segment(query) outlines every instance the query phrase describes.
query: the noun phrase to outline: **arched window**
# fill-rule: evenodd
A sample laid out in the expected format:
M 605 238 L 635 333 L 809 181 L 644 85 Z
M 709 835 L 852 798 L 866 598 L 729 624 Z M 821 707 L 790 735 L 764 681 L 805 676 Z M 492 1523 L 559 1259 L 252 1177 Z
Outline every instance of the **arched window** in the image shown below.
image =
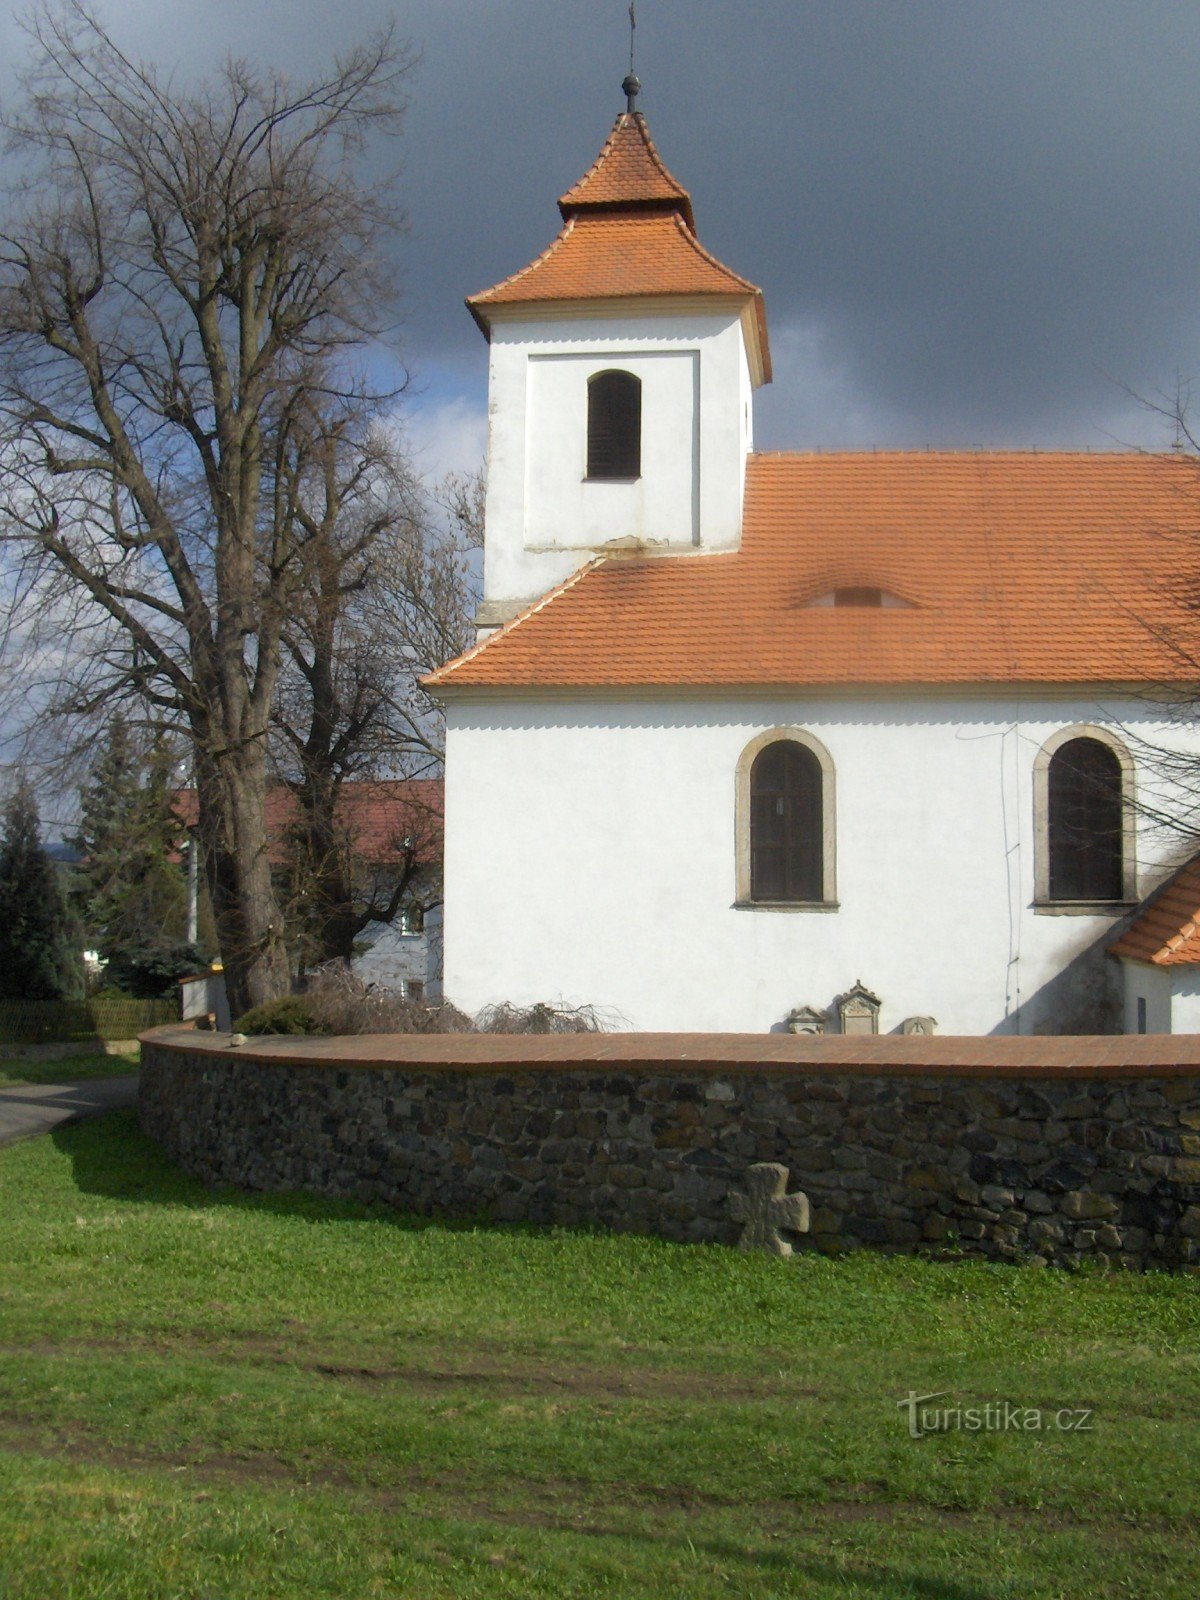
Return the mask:
M 587 479 L 637 479 L 641 474 L 641 381 L 631 373 L 618 370 L 608 370 L 593 375 L 588 381 Z
M 1130 901 L 1136 898 L 1136 870 L 1133 858 L 1132 797 L 1133 765 L 1124 747 L 1105 730 L 1081 727 L 1063 731 L 1042 748 L 1035 771 L 1035 799 L 1038 831 L 1037 900 L 1050 906 Z
M 1050 759 L 1048 804 L 1049 890 L 1051 900 L 1120 900 L 1122 884 L 1122 828 L 1121 767 L 1109 747 L 1091 738 L 1076 738 L 1061 746 Z
M 833 766 L 821 743 L 799 729 L 777 729 L 756 738 L 742 754 L 737 774 L 738 904 L 821 908 L 835 904 L 833 823 L 834 817 Z

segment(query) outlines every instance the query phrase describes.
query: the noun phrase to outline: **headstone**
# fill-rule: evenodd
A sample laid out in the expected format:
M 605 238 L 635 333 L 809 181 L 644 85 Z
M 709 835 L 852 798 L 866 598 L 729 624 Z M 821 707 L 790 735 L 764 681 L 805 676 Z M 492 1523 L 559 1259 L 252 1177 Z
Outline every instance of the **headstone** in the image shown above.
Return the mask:
M 823 1035 L 826 1028 L 826 1014 L 809 1005 L 795 1008 L 787 1017 L 787 1029 L 791 1034 Z
M 936 1031 L 936 1019 L 929 1016 L 912 1016 L 907 1018 L 902 1022 L 901 1031 L 903 1035 L 933 1035 Z
M 879 1015 L 882 1003 L 879 997 L 867 989 L 859 978 L 853 987 L 838 999 L 837 1003 L 842 1033 L 850 1035 L 873 1035 L 879 1032 Z
M 728 1198 L 733 1219 L 744 1224 L 739 1246 L 743 1251 L 760 1250 L 785 1258 L 793 1254 L 792 1244 L 782 1237 L 782 1232 L 803 1233 L 809 1230 L 809 1204 L 807 1196 L 800 1192 L 787 1195 L 788 1168 L 778 1163 L 755 1163 L 747 1169 L 744 1192 L 732 1191 Z

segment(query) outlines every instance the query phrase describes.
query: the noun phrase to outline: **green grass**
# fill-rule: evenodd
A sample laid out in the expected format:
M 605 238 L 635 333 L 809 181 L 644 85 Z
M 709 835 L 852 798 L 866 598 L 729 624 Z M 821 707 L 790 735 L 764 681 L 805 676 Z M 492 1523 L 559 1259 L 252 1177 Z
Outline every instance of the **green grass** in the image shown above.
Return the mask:
M 298 1597 L 804 1596 L 819 1600 L 1064 1600 L 1068 1597 L 1187 1597 L 1200 1592 L 1200 1283 L 1187 1277 L 1080 1274 L 871 1256 L 779 1262 L 722 1249 L 582 1232 L 446 1226 L 313 1198 L 214 1195 L 178 1175 L 124 1113 L 0 1150 L 0 1595 L 5 1600 L 232 1600 Z M 946 1434 L 910 1440 L 896 1401 L 910 1389 L 951 1391 L 947 1402 L 1095 1408 L 1091 1433 Z
M 52 1084 L 78 1080 L 124 1075 L 137 1070 L 139 1053 L 136 1048 L 132 1051 L 105 1053 L 91 1052 L 51 1058 L 24 1058 L 0 1059 L 0 1087 L 31 1084 Z M 5 1047 L 0 1044 L 0 1058 Z

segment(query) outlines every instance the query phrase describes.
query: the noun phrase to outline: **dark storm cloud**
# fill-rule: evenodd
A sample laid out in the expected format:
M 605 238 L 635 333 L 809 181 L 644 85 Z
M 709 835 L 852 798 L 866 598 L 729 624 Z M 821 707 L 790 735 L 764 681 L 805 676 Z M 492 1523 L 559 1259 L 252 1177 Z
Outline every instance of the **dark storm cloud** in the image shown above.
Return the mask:
M 1126 0 L 954 0 L 950 3 L 640 0 L 637 56 L 649 121 L 664 159 L 693 192 L 701 237 L 720 257 L 764 286 L 776 357 L 776 383 L 759 398 L 758 441 L 768 447 L 884 443 L 1094 445 L 1164 437 L 1122 389 L 1166 393 L 1200 366 L 1200 7 Z M 127 47 L 194 70 L 227 47 L 298 72 L 389 17 L 424 49 L 403 147 L 410 234 L 399 244 L 406 312 L 402 339 L 434 409 L 456 408 L 467 432 L 482 411 L 486 355 L 461 298 L 524 264 L 555 232 L 554 198 L 590 164 L 618 108 L 627 47 L 624 0 L 428 0 L 394 7 L 375 0 L 111 0 L 100 9 Z

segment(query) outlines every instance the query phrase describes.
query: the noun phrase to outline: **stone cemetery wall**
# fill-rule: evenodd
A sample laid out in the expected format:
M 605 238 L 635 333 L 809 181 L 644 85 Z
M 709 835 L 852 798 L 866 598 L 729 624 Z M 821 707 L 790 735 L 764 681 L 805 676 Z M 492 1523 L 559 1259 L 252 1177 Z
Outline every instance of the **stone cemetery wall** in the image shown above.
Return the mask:
M 209 1183 L 272 1191 L 300 1189 L 382 1203 L 422 1214 L 568 1224 L 588 1223 L 686 1241 L 739 1239 L 750 1165 L 779 1162 L 811 1203 L 811 1228 L 796 1249 L 956 1250 L 989 1257 L 1071 1264 L 1093 1257 L 1132 1268 L 1200 1263 L 1200 1037 L 992 1039 L 656 1035 L 275 1039 L 230 1046 L 227 1035 L 160 1029 L 142 1040 L 141 1124 L 185 1170 Z

